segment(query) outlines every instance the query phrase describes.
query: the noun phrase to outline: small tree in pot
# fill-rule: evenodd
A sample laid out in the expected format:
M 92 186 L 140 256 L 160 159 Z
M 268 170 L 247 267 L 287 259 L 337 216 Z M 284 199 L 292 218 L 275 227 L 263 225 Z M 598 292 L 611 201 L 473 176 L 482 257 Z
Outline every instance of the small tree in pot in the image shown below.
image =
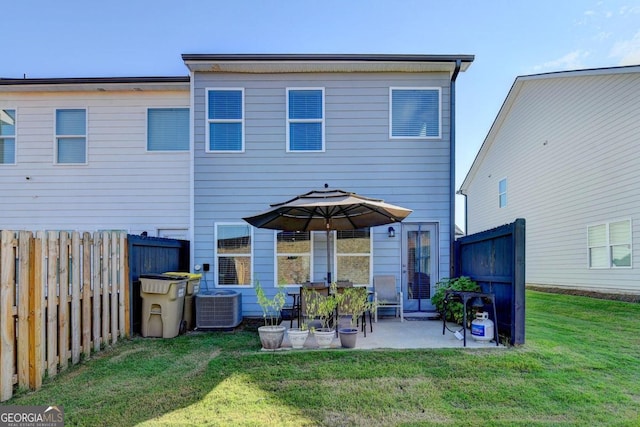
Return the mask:
M 349 327 L 339 328 L 339 333 L 341 341 L 343 347 L 350 348 L 355 347 L 358 330 L 357 327 L 358 320 L 362 315 L 368 311 L 373 310 L 375 306 L 375 302 L 369 300 L 367 293 L 367 289 L 363 287 L 348 287 L 343 289 L 341 293 L 336 295 L 337 300 L 338 314 L 348 316 L 350 325 Z
M 265 325 L 258 328 L 259 334 L 263 349 L 274 350 L 280 347 L 284 337 L 285 327 L 279 325 L 280 321 L 280 314 L 285 302 L 284 288 L 278 284 L 278 290 L 272 298 L 267 297 L 265 292 L 258 281 L 255 286 L 258 303 L 262 308 Z

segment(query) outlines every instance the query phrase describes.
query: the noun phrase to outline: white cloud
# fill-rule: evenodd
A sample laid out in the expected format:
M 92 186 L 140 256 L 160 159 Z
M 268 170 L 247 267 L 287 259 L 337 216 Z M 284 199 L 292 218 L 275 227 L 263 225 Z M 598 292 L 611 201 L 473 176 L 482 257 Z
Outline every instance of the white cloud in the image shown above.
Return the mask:
M 631 39 L 614 43 L 609 56 L 615 58 L 619 58 L 619 65 L 636 65 L 640 64 L 640 31 L 638 31 Z
M 555 71 L 571 70 L 584 68 L 584 60 L 591 54 L 587 51 L 581 50 L 580 49 L 568 53 L 557 59 L 546 62 L 540 65 L 533 66 L 536 72 L 548 71 L 546 70 Z

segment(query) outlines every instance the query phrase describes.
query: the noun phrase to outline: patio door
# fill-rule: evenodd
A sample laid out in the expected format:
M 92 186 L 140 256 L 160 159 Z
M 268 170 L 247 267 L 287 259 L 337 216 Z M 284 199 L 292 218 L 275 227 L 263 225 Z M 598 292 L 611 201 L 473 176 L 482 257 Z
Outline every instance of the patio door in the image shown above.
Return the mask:
M 438 275 L 437 270 L 438 266 L 437 223 L 420 223 L 416 224 L 404 223 L 402 227 L 403 250 L 402 263 L 402 287 L 405 311 L 433 311 L 434 308 L 430 301 Z

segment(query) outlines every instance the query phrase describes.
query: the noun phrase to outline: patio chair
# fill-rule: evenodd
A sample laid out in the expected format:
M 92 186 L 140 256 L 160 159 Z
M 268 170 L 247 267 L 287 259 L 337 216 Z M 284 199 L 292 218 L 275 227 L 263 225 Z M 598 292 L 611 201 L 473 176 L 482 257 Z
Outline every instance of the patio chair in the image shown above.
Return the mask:
M 395 308 L 395 315 L 400 317 L 402 323 L 404 319 L 403 306 L 403 292 L 397 290 L 395 276 L 387 275 L 382 275 L 380 276 L 375 276 L 373 281 L 375 308 L 375 322 L 378 322 L 378 313 L 379 309 L 391 308 Z

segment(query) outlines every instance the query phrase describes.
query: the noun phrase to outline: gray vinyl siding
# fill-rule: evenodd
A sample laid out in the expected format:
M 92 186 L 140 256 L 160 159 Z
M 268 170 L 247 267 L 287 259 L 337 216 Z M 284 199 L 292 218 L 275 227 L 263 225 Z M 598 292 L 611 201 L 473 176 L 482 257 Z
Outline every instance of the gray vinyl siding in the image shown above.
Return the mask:
M 0 165 L 3 207 L 0 211 L 0 229 L 61 229 L 87 231 L 103 229 L 122 229 L 132 233 L 147 232 L 153 236 L 158 228 L 189 229 L 189 213 L 190 151 L 163 153 L 146 151 L 147 107 L 174 107 L 189 108 L 189 91 L 144 91 L 120 92 L 24 92 L 0 93 L 0 108 L 15 108 L 17 117 L 15 165 Z M 87 110 L 87 165 L 55 165 L 55 111 L 62 108 L 79 108 Z
M 507 113 L 487 152 L 469 185 L 468 191 L 469 233 L 475 232 L 513 221 L 518 216 L 527 220 L 526 252 L 526 278 L 528 283 L 535 284 L 624 291 L 640 291 L 638 268 L 640 264 L 640 148 L 637 141 L 640 131 L 640 72 L 608 73 L 523 80 L 517 87 Z M 587 226 L 625 219 L 632 220 L 632 268 L 588 269 Z M 498 209 L 498 181 L 505 177 L 508 182 L 508 206 L 503 209 Z
M 211 263 L 212 271 L 208 276 L 209 285 L 214 284 L 214 222 L 242 222 L 242 218 L 267 209 L 270 204 L 282 201 L 304 192 L 320 188 L 326 183 L 330 186 L 385 200 L 414 210 L 407 222 L 439 222 L 440 273 L 447 274 L 449 266 L 449 79 L 448 73 L 414 74 L 410 73 L 286 74 L 246 74 L 196 73 L 193 79 L 194 91 L 194 263 Z M 430 140 L 389 139 L 389 88 L 397 86 L 442 87 L 442 139 Z M 243 87 L 245 92 L 245 153 L 205 153 L 205 99 L 206 87 Z M 325 153 L 286 152 L 286 87 L 325 87 Z M 400 274 L 401 256 L 400 226 L 396 225 L 397 237 L 393 241 L 386 236 L 387 226 L 373 230 L 374 249 L 373 274 Z M 274 286 L 274 231 L 254 229 L 254 281 L 259 280 L 267 289 Z M 316 280 L 322 280 L 326 272 L 326 243 L 322 232 L 314 249 L 314 274 Z M 245 315 L 258 315 L 253 289 L 241 289 Z

